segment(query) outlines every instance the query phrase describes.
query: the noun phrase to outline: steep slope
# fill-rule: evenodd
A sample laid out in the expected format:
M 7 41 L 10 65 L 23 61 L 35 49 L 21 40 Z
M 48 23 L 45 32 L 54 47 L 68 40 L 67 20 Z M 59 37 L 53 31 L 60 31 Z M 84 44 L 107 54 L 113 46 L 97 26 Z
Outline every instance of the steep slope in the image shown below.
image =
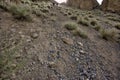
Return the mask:
M 110 13 L 105 13 L 101 11 L 97 10 L 93 11 L 84 11 L 77 9 L 73 9 L 69 7 L 58 6 L 54 6 L 50 3 L 46 3 L 36 3 L 28 4 L 30 3 L 23 4 L 31 7 L 31 11 L 30 18 L 31 15 L 32 21 L 26 21 L 26 16 L 20 14 L 16 13 L 16 15 L 11 14 L 10 9 L 8 13 L 2 9 L 0 9 L 0 41 L 1 39 L 0 46 L 0 80 L 8 80 L 6 79 L 14 80 L 118 80 L 120 79 L 119 75 L 120 65 L 119 57 L 120 59 L 120 47 L 119 38 L 115 36 L 107 36 L 102 37 L 103 33 L 101 33 L 101 30 L 109 30 L 113 29 L 117 32 L 113 32 L 110 34 L 117 34 L 119 36 L 120 31 L 119 27 L 114 27 L 120 23 L 120 16 L 116 14 Z M 72 28 L 65 27 L 66 22 L 69 26 L 73 25 Z M 23 13 L 28 16 L 27 12 Z M 83 33 L 79 32 L 80 29 Z M 24 11 L 23 9 L 19 8 L 19 9 Z M 88 37 L 83 37 L 86 35 Z M 74 29 L 76 30 L 69 30 Z

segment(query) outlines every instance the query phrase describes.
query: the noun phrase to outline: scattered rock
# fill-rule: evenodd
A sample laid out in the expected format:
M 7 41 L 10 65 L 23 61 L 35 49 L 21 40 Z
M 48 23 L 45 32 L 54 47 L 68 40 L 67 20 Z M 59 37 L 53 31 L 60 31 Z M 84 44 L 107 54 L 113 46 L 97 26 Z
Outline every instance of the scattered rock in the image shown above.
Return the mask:
M 14 73 L 12 73 L 12 78 L 15 79 L 16 78 L 16 74 Z
M 73 40 L 68 38 L 62 38 L 62 40 L 64 43 L 72 45 L 73 44 Z
M 32 41 L 32 40 L 30 38 L 25 41 L 30 42 Z
M 91 10 L 98 7 L 99 5 L 97 1 L 98 0 L 68 0 L 67 4 L 70 6 L 77 8 L 88 10 Z
M 77 42 L 77 44 L 83 47 L 83 44 L 81 42 Z
M 101 6 L 102 10 L 109 11 L 116 12 L 120 13 L 120 0 L 103 0 L 103 2 Z
M 21 35 L 20 34 L 21 38 L 25 38 L 25 35 Z
M 54 63 L 56 62 L 49 62 L 48 65 L 49 68 L 56 68 L 58 66 Z
M 77 20 L 77 16 L 71 16 L 70 18 L 73 20 Z
M 11 64 L 11 67 L 16 68 L 18 66 L 15 64 Z
M 16 29 L 12 28 L 11 30 L 12 32 L 16 32 Z
M 36 33 L 34 33 L 30 36 L 34 39 L 38 38 L 39 35 Z
M 76 61 L 79 61 L 79 58 L 76 58 Z
M 15 56 L 16 60 L 17 59 L 21 57 L 20 53 L 17 53 Z
M 82 50 L 80 50 L 80 53 L 85 54 L 86 52 Z

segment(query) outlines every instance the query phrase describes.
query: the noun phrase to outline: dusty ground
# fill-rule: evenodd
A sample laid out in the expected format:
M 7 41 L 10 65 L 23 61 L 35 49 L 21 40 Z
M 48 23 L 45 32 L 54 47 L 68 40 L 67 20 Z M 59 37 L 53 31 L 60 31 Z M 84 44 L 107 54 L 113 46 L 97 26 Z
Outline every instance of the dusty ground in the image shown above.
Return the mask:
M 1 59 L 4 64 L 0 65 L 0 80 L 120 80 L 120 44 L 117 42 L 107 41 L 99 37 L 100 33 L 92 28 L 81 25 L 79 25 L 79 28 L 86 32 L 88 36 L 88 39 L 84 39 L 78 36 L 74 36 L 71 32 L 65 29 L 63 25 L 65 21 L 70 21 L 77 22 L 74 20 L 72 20 L 67 16 L 64 13 L 65 8 L 56 6 L 56 7 L 50 9 L 50 11 L 55 13 L 56 15 L 51 16 L 51 14 L 47 12 L 48 17 L 44 18 L 33 16 L 33 21 L 31 22 L 27 22 L 19 21 L 13 18 L 13 16 L 9 13 L 1 9 L 0 10 L 0 55 Z M 116 14 L 109 13 L 105 13 L 101 12 L 101 14 L 97 14 L 97 11 L 90 11 L 93 16 L 98 19 L 98 21 L 103 28 L 112 28 L 114 27 L 110 24 L 116 23 L 116 21 L 108 20 L 106 16 L 104 15 L 109 14 L 110 14 L 120 19 L 120 16 Z M 80 16 L 85 16 L 89 14 L 89 12 L 87 11 L 81 11 Z M 110 21 L 110 23 L 105 23 L 106 20 Z M 81 13 L 85 13 L 86 14 L 81 14 Z M 67 43 L 64 42 L 67 40 Z

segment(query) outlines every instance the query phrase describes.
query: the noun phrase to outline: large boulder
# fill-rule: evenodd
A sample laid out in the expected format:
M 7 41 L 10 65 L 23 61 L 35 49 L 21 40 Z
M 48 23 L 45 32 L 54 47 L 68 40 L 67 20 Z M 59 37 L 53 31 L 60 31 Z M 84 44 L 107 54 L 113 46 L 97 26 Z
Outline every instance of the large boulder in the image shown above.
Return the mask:
M 106 11 L 110 11 L 120 13 L 120 0 L 103 0 L 102 5 L 101 6 L 102 10 Z
M 68 6 L 72 6 L 73 7 L 87 10 L 91 10 L 97 8 L 99 5 L 97 1 L 95 0 L 68 0 L 67 2 Z

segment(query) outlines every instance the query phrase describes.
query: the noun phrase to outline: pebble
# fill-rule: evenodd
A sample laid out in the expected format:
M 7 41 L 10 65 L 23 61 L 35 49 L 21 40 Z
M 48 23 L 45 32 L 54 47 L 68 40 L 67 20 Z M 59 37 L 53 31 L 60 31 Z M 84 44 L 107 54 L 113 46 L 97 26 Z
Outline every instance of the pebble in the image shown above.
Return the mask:
M 34 33 L 30 36 L 34 39 L 38 38 L 39 35 L 36 33 Z
M 80 53 L 85 54 L 86 52 L 82 50 L 80 50 Z
M 25 40 L 28 42 L 29 42 L 33 41 L 30 39 Z
M 11 30 L 12 32 L 16 32 L 16 29 L 12 28 Z
M 58 66 L 54 63 L 56 62 L 49 62 L 48 65 L 49 68 L 56 68 Z
M 62 38 L 62 41 L 67 44 L 72 45 L 73 45 L 73 40 L 69 38 Z
M 83 47 L 83 43 L 79 42 L 77 42 L 78 44 L 79 45 Z
M 11 64 L 11 67 L 15 67 L 14 68 L 18 66 L 15 64 Z
M 16 59 L 21 57 L 21 55 L 19 53 L 15 55 L 15 57 Z

